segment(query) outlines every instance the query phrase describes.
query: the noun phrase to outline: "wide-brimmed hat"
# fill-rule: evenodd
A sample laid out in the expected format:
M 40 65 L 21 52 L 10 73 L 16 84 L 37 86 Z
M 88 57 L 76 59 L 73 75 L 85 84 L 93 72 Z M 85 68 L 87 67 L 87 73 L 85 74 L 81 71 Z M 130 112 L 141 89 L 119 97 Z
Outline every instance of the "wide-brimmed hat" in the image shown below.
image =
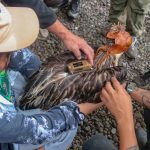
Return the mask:
M 0 52 L 8 52 L 15 51 L 19 49 L 24 48 L 32 44 L 36 39 L 38 35 L 39 29 L 39 22 L 37 17 L 35 13 L 32 9 L 23 7 L 4 7 L 1 2 L 0 5 Z

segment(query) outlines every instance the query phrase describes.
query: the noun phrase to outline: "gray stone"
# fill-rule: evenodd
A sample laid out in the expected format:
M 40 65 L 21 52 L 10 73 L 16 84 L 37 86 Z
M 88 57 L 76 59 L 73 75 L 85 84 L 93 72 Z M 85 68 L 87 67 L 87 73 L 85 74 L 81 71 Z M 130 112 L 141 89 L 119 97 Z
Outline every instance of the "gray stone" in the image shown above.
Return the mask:
M 112 134 L 116 134 L 116 129 L 114 128 L 112 128 L 111 131 Z

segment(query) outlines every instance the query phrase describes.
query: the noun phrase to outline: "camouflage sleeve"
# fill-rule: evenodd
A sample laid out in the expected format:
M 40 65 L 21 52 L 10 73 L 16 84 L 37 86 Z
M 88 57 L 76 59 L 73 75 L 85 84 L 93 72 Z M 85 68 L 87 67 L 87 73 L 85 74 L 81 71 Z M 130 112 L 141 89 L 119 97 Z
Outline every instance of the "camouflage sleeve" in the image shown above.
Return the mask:
M 41 63 L 39 57 L 32 52 L 27 48 L 23 48 L 25 49 L 22 49 L 12 53 L 11 56 L 10 62 L 9 64 L 9 68 L 13 70 L 18 71 L 25 77 L 28 78 L 33 75 L 36 71 L 38 71 L 41 66 Z
M 57 135 L 61 134 L 64 130 L 65 131 L 77 128 L 79 123 L 84 119 L 84 115 L 83 114 L 79 112 L 79 109 L 76 103 L 69 101 L 71 102 L 65 102 L 58 106 L 52 107 L 49 111 L 34 115 L 30 116 L 26 116 L 20 113 L 14 112 L 4 112 L 0 109 L 0 143 L 6 143 L 4 142 L 11 143 L 25 143 L 40 144 L 44 142 L 47 142 Z

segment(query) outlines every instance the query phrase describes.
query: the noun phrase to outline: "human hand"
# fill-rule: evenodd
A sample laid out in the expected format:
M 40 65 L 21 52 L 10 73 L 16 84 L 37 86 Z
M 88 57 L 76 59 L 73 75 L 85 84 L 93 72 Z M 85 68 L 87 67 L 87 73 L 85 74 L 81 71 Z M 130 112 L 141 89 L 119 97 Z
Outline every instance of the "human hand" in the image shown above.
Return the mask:
M 94 50 L 88 45 L 86 41 L 78 36 L 75 35 L 71 33 L 68 35 L 66 35 L 68 36 L 64 38 L 63 41 L 67 49 L 73 52 L 77 59 L 81 59 L 81 50 L 87 57 L 87 58 L 91 64 L 92 66 L 93 64 Z
M 52 25 L 48 27 L 48 31 L 53 33 L 61 39 L 65 45 L 67 49 L 73 52 L 77 59 L 81 59 L 81 50 L 87 57 L 87 58 L 91 64 L 92 66 L 93 64 L 94 50 L 89 46 L 85 40 L 75 35 L 71 32 L 58 20 L 56 20 Z
M 125 120 L 133 117 L 132 111 L 132 107 L 131 98 L 129 95 L 120 83 L 119 83 L 115 77 L 112 77 L 111 82 L 112 80 L 112 84 L 109 82 L 107 82 L 105 87 L 102 90 L 100 97 L 102 101 L 104 104 L 116 119 L 118 121 L 125 119 Z
M 86 115 L 87 115 L 93 112 L 94 111 L 98 110 L 99 109 L 103 106 L 103 103 L 101 102 L 96 104 L 90 103 L 82 103 L 78 105 L 80 110 L 80 112 L 81 112 Z

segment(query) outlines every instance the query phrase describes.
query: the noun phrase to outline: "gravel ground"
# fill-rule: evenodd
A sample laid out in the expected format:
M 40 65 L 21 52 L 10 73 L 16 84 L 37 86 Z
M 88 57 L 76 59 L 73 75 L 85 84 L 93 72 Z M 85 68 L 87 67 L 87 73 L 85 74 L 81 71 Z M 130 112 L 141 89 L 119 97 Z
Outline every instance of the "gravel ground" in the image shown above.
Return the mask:
M 106 39 L 101 35 L 101 30 L 105 30 L 105 26 L 107 23 L 109 11 L 110 4 L 110 0 L 93 0 L 89 1 L 83 0 L 81 2 L 81 10 L 80 15 L 77 19 L 73 21 L 68 19 L 67 14 L 67 8 L 62 10 L 58 14 L 59 19 L 73 32 L 78 35 L 86 39 L 88 43 L 92 46 L 99 46 L 106 43 Z M 102 133 L 110 139 L 112 139 L 117 146 L 118 139 L 116 127 L 116 123 L 111 115 L 106 109 L 102 108 L 102 109 L 95 113 L 87 117 L 78 130 L 78 133 L 73 143 L 71 150 L 76 150 L 81 149 L 81 144 L 82 146 L 83 141 L 87 140 L 91 135 L 98 133 Z M 132 80 L 138 75 L 142 74 L 150 68 L 150 12 L 146 17 L 145 26 L 146 31 L 143 36 L 139 38 L 138 47 L 139 45 L 139 54 L 137 59 L 132 61 L 127 58 L 123 55 L 119 63 L 127 67 L 128 71 L 128 79 Z M 52 56 L 50 55 L 55 55 L 65 50 L 60 40 L 53 35 L 49 34 L 49 37 L 46 39 L 39 38 L 31 48 L 40 56 L 43 62 L 45 62 L 47 57 Z M 134 103 L 134 112 L 136 127 L 146 127 L 143 121 L 142 116 L 143 109 L 136 103 Z

